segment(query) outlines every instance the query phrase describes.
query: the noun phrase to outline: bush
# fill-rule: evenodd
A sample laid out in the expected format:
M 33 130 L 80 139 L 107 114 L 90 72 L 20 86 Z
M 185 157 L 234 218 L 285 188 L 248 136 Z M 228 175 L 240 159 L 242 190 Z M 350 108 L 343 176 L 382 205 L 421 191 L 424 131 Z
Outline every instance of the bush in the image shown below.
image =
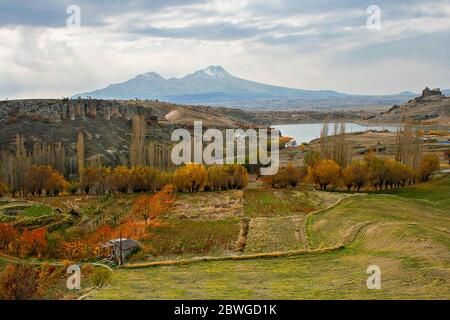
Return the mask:
M 105 268 L 96 268 L 93 272 L 91 278 L 92 283 L 98 288 L 102 288 L 109 284 L 111 280 L 111 271 Z
M 186 165 L 176 170 L 173 178 L 175 186 L 178 191 L 197 192 L 203 190 L 206 182 L 206 170 L 203 164 L 187 164 Z
M 32 265 L 18 264 L 13 264 L 7 266 L 5 270 L 0 274 L 0 300 L 26 300 L 34 298 L 36 296 L 38 287 L 38 276 Z
M 80 184 L 76 182 L 73 182 L 68 184 L 66 189 L 68 193 L 72 194 L 72 195 L 76 194 L 76 193 L 80 187 Z

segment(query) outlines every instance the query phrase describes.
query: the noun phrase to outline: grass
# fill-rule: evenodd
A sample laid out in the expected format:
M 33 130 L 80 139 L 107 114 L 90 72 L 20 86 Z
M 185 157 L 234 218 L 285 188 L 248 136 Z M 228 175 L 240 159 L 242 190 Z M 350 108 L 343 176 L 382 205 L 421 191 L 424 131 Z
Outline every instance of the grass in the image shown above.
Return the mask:
M 256 217 L 268 217 L 285 216 L 305 214 L 327 206 L 345 195 L 346 194 L 336 194 L 311 190 L 302 190 L 298 188 L 296 189 L 249 189 L 244 192 L 244 210 L 246 215 L 253 218 Z
M 346 244 L 345 249 L 334 252 L 308 254 L 291 257 L 237 261 L 212 261 L 186 265 L 157 267 L 115 271 L 110 286 L 92 295 L 91 299 L 450 299 L 450 208 L 445 200 L 448 195 L 449 179 L 445 178 L 409 189 L 380 194 L 373 194 L 345 199 L 335 207 L 308 216 L 306 227 L 310 248 L 323 248 L 342 243 Z M 294 212 L 286 201 L 287 195 L 276 194 L 274 190 L 262 191 L 262 197 L 258 201 L 257 191 L 246 193 L 245 212 L 251 216 L 269 216 L 269 219 L 252 219 L 247 243 L 249 251 L 268 250 L 275 248 L 288 248 L 292 243 L 292 229 L 285 214 Z M 382 273 L 382 290 L 368 290 L 366 286 L 367 275 L 366 270 L 369 265 L 379 265 Z M 273 213 L 278 204 L 281 208 Z
M 259 218 L 251 219 L 249 233 L 247 237 L 247 244 L 245 248 L 245 253 L 271 252 L 278 251 L 285 251 L 303 249 L 305 248 L 305 242 L 302 232 L 305 215 L 293 218 L 291 217 Z
M 239 220 L 234 219 L 230 220 L 204 221 L 188 220 L 164 220 L 161 227 L 152 230 L 152 235 L 150 240 L 144 242 L 149 248 L 149 252 L 156 256 L 166 256 L 192 254 L 222 254 L 233 250 L 239 234 Z
M 91 297 L 97 299 L 336 299 L 423 298 L 447 299 L 450 288 L 444 274 L 437 276 L 427 270 L 419 270 L 414 266 L 404 266 L 397 259 L 364 255 L 360 255 L 356 259 L 343 252 L 285 258 L 238 261 L 207 262 L 183 266 L 174 266 L 132 270 L 119 270 L 114 272 L 112 284 Z M 382 270 L 382 291 L 368 290 L 366 286 L 366 267 L 372 264 L 379 265 Z M 402 271 L 401 276 L 397 273 L 399 267 Z M 421 282 L 427 285 L 420 286 Z
M 53 209 L 50 207 L 42 205 L 34 205 L 36 206 L 31 206 L 26 208 L 24 211 L 24 215 L 28 217 L 38 217 L 52 214 L 53 213 Z

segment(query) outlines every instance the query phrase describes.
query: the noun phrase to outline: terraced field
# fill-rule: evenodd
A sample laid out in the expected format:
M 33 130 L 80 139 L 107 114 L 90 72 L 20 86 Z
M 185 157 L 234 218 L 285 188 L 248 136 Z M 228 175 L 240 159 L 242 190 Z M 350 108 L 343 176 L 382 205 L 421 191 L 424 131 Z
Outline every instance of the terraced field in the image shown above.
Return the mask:
M 411 299 L 450 299 L 450 203 L 448 199 L 450 184 L 450 175 L 441 179 L 412 188 L 383 194 L 373 194 L 353 196 L 345 199 L 332 208 L 313 213 L 308 210 L 296 210 L 287 200 L 287 194 L 277 196 L 271 191 L 262 198 L 258 198 L 254 189 L 250 191 L 256 194 L 244 195 L 244 212 L 251 217 L 246 248 L 243 255 L 255 252 L 287 251 L 301 248 L 314 249 L 345 245 L 342 249 L 321 253 L 307 252 L 290 257 L 224 261 L 197 262 L 185 265 L 164 266 L 136 269 L 121 269 L 114 272 L 112 284 L 88 297 L 94 299 L 241 299 L 245 298 L 262 299 L 343 299 Z M 368 290 L 366 284 L 367 277 L 366 270 L 369 265 L 378 265 L 381 270 L 381 290 Z M 277 210 L 276 201 L 281 202 L 281 210 Z M 343 194 L 331 194 L 338 197 L 342 198 Z

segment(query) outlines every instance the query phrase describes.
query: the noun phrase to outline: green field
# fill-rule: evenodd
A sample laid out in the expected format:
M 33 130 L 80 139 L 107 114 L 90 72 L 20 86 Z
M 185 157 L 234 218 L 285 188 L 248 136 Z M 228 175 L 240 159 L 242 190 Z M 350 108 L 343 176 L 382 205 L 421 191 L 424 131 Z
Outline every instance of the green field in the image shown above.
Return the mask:
M 286 201 L 287 195 L 274 194 L 272 190 L 259 200 L 255 190 L 251 190 L 252 194 L 245 194 L 244 211 L 252 218 L 245 253 L 278 250 L 292 250 L 305 245 L 304 240 L 296 238 L 293 234 L 299 227 L 282 217 L 296 212 L 299 221 L 305 221 L 304 230 L 307 237 L 306 245 L 309 249 L 326 248 L 343 244 L 345 249 L 326 253 L 308 253 L 292 257 L 255 259 L 242 261 L 197 262 L 179 266 L 165 266 L 137 269 L 122 269 L 114 271 L 112 285 L 90 295 L 94 299 L 296 299 L 450 299 L 450 204 L 449 200 L 450 175 L 441 179 L 411 188 L 384 194 L 359 195 L 345 199 L 332 208 L 306 216 L 303 208 L 297 211 Z M 381 269 L 381 290 L 368 290 L 366 286 L 367 275 L 366 270 L 369 265 L 378 265 Z M 277 200 L 281 205 L 281 211 L 276 208 Z

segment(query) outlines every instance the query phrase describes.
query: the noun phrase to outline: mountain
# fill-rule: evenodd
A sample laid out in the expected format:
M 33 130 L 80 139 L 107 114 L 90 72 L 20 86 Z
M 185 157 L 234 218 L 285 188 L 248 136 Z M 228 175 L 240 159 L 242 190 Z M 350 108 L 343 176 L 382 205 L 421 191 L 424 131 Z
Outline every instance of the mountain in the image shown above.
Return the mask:
M 124 82 L 110 85 L 104 88 L 85 93 L 75 94 L 73 98 L 81 97 L 83 98 L 88 97 L 102 99 L 156 99 L 174 103 L 192 104 L 217 103 L 231 101 L 276 98 L 292 98 L 296 97 L 300 98 L 323 99 L 345 97 L 346 95 L 335 91 L 327 90 L 303 90 L 269 85 L 255 82 L 239 78 L 232 75 L 220 66 L 210 66 L 207 68 L 193 73 L 181 78 L 172 78 L 166 79 L 154 72 L 144 73 Z

